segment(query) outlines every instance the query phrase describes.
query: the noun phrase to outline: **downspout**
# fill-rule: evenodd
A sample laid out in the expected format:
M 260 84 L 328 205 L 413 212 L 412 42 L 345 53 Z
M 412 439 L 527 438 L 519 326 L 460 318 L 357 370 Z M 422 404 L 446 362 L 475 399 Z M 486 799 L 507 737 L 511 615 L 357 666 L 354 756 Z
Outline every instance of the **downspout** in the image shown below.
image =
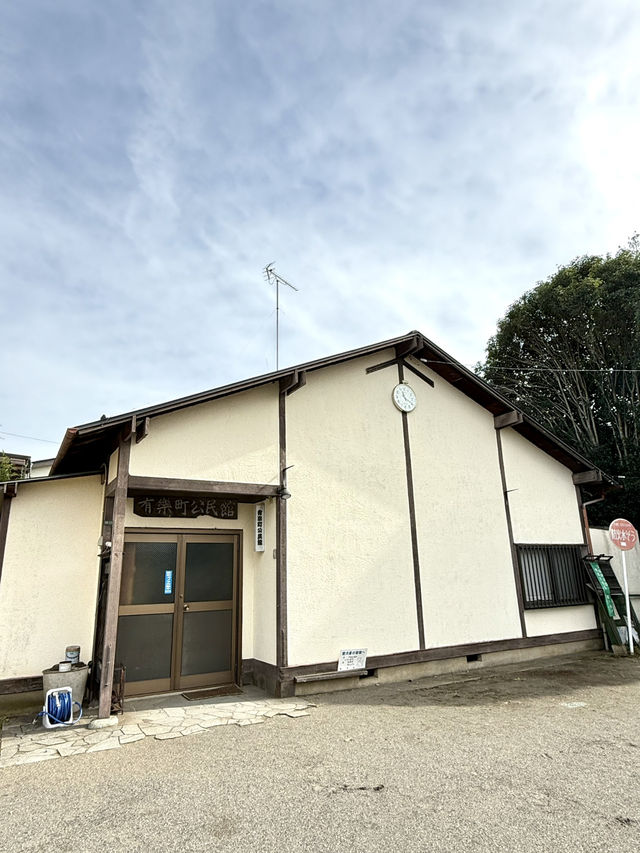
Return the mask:
M 604 501 L 606 496 L 606 492 L 603 492 L 600 497 L 583 502 L 581 500 L 581 506 L 583 515 L 585 531 L 589 553 L 593 554 L 593 547 L 590 533 L 590 529 L 587 511 L 587 506 Z

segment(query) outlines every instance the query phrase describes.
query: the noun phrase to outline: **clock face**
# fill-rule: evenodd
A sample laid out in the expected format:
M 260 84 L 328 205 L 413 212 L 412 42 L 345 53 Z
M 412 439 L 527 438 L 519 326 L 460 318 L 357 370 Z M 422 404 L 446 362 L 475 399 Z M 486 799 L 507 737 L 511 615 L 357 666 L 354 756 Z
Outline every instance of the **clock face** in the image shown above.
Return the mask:
M 400 383 L 394 387 L 392 395 L 393 402 L 400 411 L 409 412 L 415 409 L 417 401 L 415 393 L 411 387 L 406 383 Z

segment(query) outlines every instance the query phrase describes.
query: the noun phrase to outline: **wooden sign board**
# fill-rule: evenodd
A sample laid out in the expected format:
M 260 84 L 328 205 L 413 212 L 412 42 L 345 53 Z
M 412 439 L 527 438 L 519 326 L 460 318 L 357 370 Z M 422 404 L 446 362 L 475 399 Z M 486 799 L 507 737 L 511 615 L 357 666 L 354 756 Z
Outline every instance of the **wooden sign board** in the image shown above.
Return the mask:
M 208 516 L 221 519 L 238 519 L 238 504 L 236 500 L 229 499 L 155 496 L 134 497 L 134 513 L 139 516 L 158 518 L 196 518 L 200 516 Z
M 265 532 L 265 503 L 256 504 L 255 515 L 255 552 L 264 552 L 265 548 L 264 538 Z

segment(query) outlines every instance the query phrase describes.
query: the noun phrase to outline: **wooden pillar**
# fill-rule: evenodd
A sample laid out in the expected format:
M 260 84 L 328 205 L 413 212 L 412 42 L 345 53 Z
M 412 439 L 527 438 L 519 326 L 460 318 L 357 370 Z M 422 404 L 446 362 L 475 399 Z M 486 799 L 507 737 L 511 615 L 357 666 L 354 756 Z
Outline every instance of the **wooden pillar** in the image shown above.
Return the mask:
M 526 639 L 527 635 L 524 607 L 524 598 L 521 577 L 518 562 L 517 550 L 514 542 L 513 529 L 510 509 L 501 437 L 501 430 L 503 427 L 496 426 L 496 434 L 498 459 L 504 503 L 509 543 L 511 555 L 521 628 L 522 637 Z
M 277 660 L 277 665 L 279 672 L 288 665 L 287 620 L 287 501 L 281 497 L 276 497 L 276 508 L 277 547 L 276 556 L 276 624 L 277 636 L 276 640 Z M 279 460 L 280 470 L 279 481 L 280 489 L 284 488 L 286 461 L 286 392 L 282 389 L 279 394 Z
M 408 501 L 414 582 L 418 639 L 419 649 L 424 650 L 426 645 L 423 606 L 421 586 L 421 575 L 417 529 L 417 520 L 415 502 L 408 418 L 408 413 L 403 411 L 401 415 L 402 421 Z M 403 363 L 398 362 L 398 377 L 400 382 L 404 381 Z
M 9 484 L 5 489 L 0 516 L 0 579 L 2 574 L 2 569 L 9 524 L 9 519 L 12 500 L 16 493 L 16 489 L 15 484 Z
M 118 615 L 124 544 L 126 500 L 127 494 L 132 433 L 125 438 L 120 438 L 117 473 L 114 497 L 111 556 L 110 561 L 102 655 L 102 663 L 99 696 L 99 718 L 110 717 L 118 621 Z

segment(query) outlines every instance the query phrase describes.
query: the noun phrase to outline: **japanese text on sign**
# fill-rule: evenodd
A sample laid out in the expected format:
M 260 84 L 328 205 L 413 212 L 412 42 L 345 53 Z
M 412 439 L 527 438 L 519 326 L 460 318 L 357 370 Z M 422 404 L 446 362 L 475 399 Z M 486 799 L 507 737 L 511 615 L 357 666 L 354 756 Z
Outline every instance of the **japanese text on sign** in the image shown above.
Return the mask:
M 265 550 L 264 539 L 265 504 L 258 504 L 256 505 L 255 522 L 255 552 L 261 552 Z
M 638 532 L 631 522 L 625 519 L 618 518 L 611 522 L 609 529 L 609 536 L 611 541 L 616 547 L 622 551 L 632 550 L 638 541 Z
M 139 516 L 151 517 L 180 518 L 194 518 L 205 515 L 217 518 L 237 519 L 237 501 L 229 499 L 170 497 L 159 497 L 149 496 L 145 497 L 134 498 L 134 513 Z
M 338 661 L 338 671 L 360 670 L 366 668 L 366 663 L 367 649 L 348 649 L 340 651 L 340 655 Z

